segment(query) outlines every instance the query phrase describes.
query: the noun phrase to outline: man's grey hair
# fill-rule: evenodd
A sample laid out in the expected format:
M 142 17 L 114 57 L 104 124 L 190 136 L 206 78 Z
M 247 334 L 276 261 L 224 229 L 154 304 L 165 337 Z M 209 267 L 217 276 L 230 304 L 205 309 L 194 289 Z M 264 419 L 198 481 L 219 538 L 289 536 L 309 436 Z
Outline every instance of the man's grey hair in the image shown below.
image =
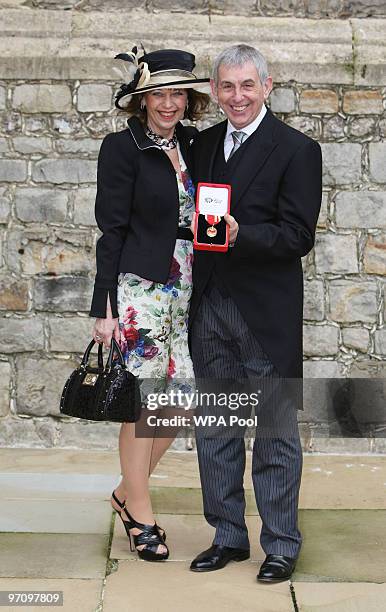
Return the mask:
M 267 63 L 263 55 L 254 47 L 244 44 L 239 44 L 227 48 L 220 53 L 215 59 L 213 64 L 212 77 L 217 87 L 218 84 L 218 74 L 220 65 L 235 66 L 240 66 L 248 62 L 252 62 L 256 67 L 261 83 L 263 84 L 269 75 Z

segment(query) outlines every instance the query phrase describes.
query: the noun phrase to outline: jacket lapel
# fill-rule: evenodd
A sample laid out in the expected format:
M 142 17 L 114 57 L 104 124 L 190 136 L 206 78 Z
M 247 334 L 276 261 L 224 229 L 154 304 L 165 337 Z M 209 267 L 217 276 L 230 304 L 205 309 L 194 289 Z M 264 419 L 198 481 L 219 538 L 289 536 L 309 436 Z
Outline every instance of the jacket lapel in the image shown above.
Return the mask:
M 196 132 L 195 128 L 185 127 L 180 123 L 177 123 L 176 128 L 176 132 L 181 152 L 187 167 L 190 173 L 192 173 L 192 159 L 191 144 L 194 138 Z
M 227 121 L 224 121 L 212 127 L 205 136 L 205 140 L 198 140 L 198 146 L 194 154 L 196 173 L 195 179 L 204 182 L 213 182 L 213 171 L 214 163 L 218 147 L 223 145 L 226 129 Z
M 262 168 L 267 158 L 276 147 L 278 143 L 274 139 L 275 118 L 268 108 L 267 112 L 259 127 L 246 141 L 244 151 L 240 151 L 240 156 L 235 166 L 232 170 L 231 179 L 232 191 L 231 210 L 232 214 L 244 193 L 253 179 Z

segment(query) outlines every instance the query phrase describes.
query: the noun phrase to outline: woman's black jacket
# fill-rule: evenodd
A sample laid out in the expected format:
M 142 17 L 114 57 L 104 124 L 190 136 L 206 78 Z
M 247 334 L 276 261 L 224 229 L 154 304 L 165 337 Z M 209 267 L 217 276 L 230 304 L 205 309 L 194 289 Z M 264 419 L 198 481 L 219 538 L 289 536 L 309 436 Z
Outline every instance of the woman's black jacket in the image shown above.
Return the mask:
M 128 128 L 120 132 L 108 134 L 102 142 L 98 158 L 97 189 L 95 215 L 98 226 L 103 234 L 97 241 L 96 252 L 96 273 L 92 302 L 89 317 L 106 318 L 107 293 L 109 294 L 113 318 L 118 317 L 117 302 L 117 277 L 120 272 L 132 272 L 146 279 L 162 283 L 167 281 L 176 240 L 179 218 L 179 198 L 175 170 L 166 153 L 147 137 L 139 120 L 132 116 L 128 121 Z M 189 147 L 198 131 L 192 127 L 184 127 L 180 123 L 175 127 L 181 151 L 188 169 L 190 165 Z

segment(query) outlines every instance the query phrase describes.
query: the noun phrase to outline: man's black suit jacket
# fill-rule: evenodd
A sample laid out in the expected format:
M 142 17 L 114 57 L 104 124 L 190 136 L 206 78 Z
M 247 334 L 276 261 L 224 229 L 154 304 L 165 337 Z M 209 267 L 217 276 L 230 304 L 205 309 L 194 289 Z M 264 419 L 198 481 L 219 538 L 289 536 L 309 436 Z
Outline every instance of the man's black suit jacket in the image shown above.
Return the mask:
M 312 249 L 321 201 L 322 177 L 321 151 L 318 143 L 279 120 L 268 110 L 257 130 L 248 138 L 239 150 L 239 160 L 229 181 L 232 187 L 231 213 L 239 224 L 239 232 L 234 246 L 226 253 L 195 252 L 193 272 L 193 294 L 190 312 L 190 325 L 192 324 L 206 286 L 212 274 L 216 261 L 216 272 L 234 300 L 250 329 L 283 377 L 297 378 L 302 376 L 303 277 L 301 259 Z M 213 163 L 218 148 L 223 146 L 227 122 L 224 121 L 200 133 L 195 140 L 193 148 L 194 181 L 213 182 Z

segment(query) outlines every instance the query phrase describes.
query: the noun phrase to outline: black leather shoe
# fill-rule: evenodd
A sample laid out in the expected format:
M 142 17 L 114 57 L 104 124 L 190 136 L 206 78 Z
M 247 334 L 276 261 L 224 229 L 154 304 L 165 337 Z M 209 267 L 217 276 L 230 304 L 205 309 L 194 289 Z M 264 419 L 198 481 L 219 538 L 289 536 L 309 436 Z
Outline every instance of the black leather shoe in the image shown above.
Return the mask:
M 284 581 L 289 579 L 294 571 L 297 559 L 281 555 L 273 554 L 269 554 L 261 566 L 257 579 L 257 581 L 271 583 Z
M 218 545 L 212 545 L 211 547 L 198 555 L 192 562 L 190 566 L 190 570 L 197 572 L 214 571 L 225 567 L 229 561 L 242 561 L 248 559 L 250 556 L 250 551 L 247 549 L 242 549 L 229 547 Z

